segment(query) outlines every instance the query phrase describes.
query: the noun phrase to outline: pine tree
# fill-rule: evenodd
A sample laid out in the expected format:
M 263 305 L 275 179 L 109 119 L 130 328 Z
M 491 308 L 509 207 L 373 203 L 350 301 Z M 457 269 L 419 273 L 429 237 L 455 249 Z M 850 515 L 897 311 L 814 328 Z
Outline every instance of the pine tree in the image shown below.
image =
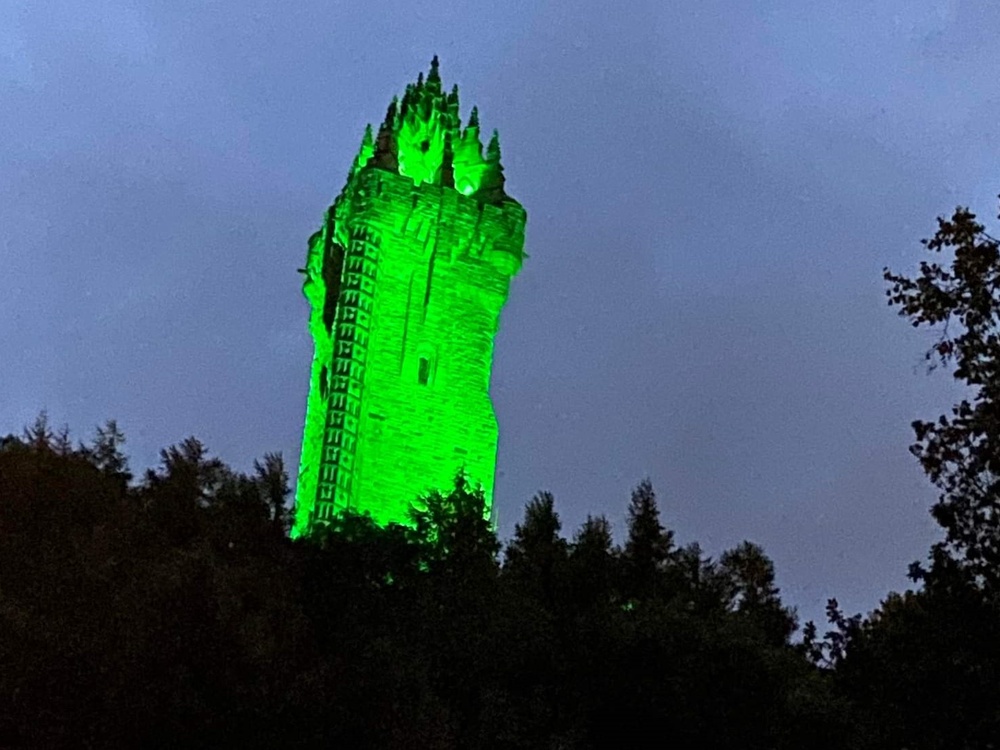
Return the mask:
M 128 459 L 121 448 L 127 440 L 115 420 L 109 420 L 103 425 L 96 428 L 94 436 L 90 444 L 82 447 L 85 454 L 94 466 L 107 474 L 120 477 L 126 482 L 131 481 L 132 475 L 128 467 Z
M 783 607 L 779 596 L 780 592 L 775 583 L 775 573 L 773 563 L 760 546 L 745 540 L 735 548 L 725 552 L 719 557 L 718 572 L 727 585 L 729 608 L 747 619 L 762 632 L 768 641 L 775 644 L 785 644 L 798 625 L 794 610 Z
M 624 588 L 630 598 L 642 599 L 653 598 L 663 594 L 664 572 L 673 552 L 673 532 L 665 529 L 661 522 L 655 494 L 650 479 L 645 479 L 633 490 L 628 510 L 628 537 L 625 545 L 623 558 L 625 579 Z
M 594 606 L 613 603 L 618 599 L 616 588 L 617 578 L 618 550 L 614 547 L 610 524 L 604 516 L 588 516 L 584 523 L 577 532 L 571 545 L 569 563 L 571 596 L 575 606 L 584 609 Z
M 560 536 L 561 522 L 554 508 L 554 499 L 550 492 L 540 492 L 526 505 L 524 519 L 521 523 L 516 524 L 513 538 L 507 548 L 504 571 L 528 591 L 548 606 L 552 606 L 556 595 L 557 579 L 562 573 L 568 553 L 568 543 Z

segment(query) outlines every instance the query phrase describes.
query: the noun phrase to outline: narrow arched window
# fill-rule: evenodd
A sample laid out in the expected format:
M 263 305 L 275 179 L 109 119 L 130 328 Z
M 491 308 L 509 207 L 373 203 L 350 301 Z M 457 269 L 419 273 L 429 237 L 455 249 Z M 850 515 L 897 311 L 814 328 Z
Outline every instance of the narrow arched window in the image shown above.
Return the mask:
M 430 374 L 430 362 L 428 358 L 420 356 L 418 368 L 418 382 L 422 385 L 428 385 Z

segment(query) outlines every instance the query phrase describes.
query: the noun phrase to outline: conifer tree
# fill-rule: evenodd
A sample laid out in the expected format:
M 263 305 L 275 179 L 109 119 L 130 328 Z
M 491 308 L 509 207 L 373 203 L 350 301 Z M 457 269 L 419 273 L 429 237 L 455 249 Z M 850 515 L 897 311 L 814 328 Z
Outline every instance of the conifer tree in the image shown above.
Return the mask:
M 663 528 L 654 490 L 649 479 L 645 479 L 633 490 L 628 510 L 628 535 L 623 554 L 624 570 L 626 577 L 626 589 L 631 597 L 640 599 L 653 597 L 663 594 L 664 572 L 673 552 L 673 531 Z
M 729 607 L 746 618 L 765 635 L 768 641 L 777 644 L 785 643 L 796 629 L 797 621 L 794 611 L 786 608 L 781 603 L 779 590 L 775 583 L 775 573 L 773 563 L 760 546 L 745 540 L 735 548 L 724 552 L 719 558 L 718 571 L 728 585 Z
M 560 536 L 561 522 L 554 508 L 554 499 L 550 492 L 539 492 L 526 506 L 523 521 L 515 525 L 514 536 L 506 550 L 505 571 L 547 605 L 554 605 L 556 579 L 562 574 L 568 551 L 568 543 Z
M 131 480 L 132 476 L 128 466 L 128 459 L 122 449 L 126 441 L 125 437 L 115 420 L 109 420 L 103 425 L 96 428 L 94 436 L 90 443 L 82 448 L 85 454 L 96 467 L 107 474 L 120 477 L 127 482 Z
M 617 582 L 618 549 L 614 548 L 610 524 L 604 516 L 588 516 L 575 535 L 571 546 L 569 563 L 572 600 L 576 606 L 584 608 L 596 605 L 613 603 L 617 598 L 616 586 Z

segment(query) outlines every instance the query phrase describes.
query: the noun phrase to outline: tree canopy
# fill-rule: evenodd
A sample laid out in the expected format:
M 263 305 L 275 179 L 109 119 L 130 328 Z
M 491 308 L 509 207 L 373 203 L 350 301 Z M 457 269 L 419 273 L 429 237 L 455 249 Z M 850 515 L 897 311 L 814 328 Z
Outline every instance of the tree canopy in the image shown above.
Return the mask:
M 22 435 L 4 437 L 0 451 L 0 744 L 44 746 L 225 746 L 324 746 L 343 743 L 366 747 L 600 747 L 624 741 L 635 747 L 661 745 L 665 735 L 707 747 L 802 747 L 845 720 L 829 711 L 832 685 L 791 641 L 788 626 L 773 627 L 765 614 L 783 612 L 769 559 L 760 548 L 745 543 L 712 563 L 693 545 L 678 551 L 660 518 L 653 486 L 644 480 L 633 493 L 624 548 L 616 545 L 607 519 L 590 518 L 566 540 L 552 494 L 542 492 L 529 502 L 510 542 L 502 546 L 489 522 L 482 492 L 458 476 L 452 488 L 413 500 L 411 525 L 380 527 L 368 517 L 345 512 L 312 538 L 288 539 L 288 476 L 280 455 L 267 454 L 248 475 L 232 470 L 193 437 L 162 451 L 160 465 L 134 480 L 124 451 L 125 437 L 113 421 L 77 447 L 42 418 Z

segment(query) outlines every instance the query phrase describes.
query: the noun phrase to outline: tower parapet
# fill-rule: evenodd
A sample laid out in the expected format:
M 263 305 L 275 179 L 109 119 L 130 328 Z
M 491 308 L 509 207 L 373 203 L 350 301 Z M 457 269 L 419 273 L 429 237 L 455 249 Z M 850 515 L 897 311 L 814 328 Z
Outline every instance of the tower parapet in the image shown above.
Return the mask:
M 375 136 L 368 126 L 345 186 L 309 244 L 303 289 L 311 307 L 310 325 L 315 349 L 296 497 L 295 534 L 302 534 L 343 508 L 370 512 L 377 522 L 407 522 L 410 503 L 431 489 L 447 489 L 460 469 L 492 499 L 498 433 L 489 391 L 494 336 L 511 281 L 522 265 L 526 214 L 520 204 L 506 194 L 496 130 L 483 156 L 478 112 L 474 107 L 466 126 L 461 128 L 457 85 L 444 94 L 436 56 L 427 77 L 407 86 L 402 99 L 393 99 Z

